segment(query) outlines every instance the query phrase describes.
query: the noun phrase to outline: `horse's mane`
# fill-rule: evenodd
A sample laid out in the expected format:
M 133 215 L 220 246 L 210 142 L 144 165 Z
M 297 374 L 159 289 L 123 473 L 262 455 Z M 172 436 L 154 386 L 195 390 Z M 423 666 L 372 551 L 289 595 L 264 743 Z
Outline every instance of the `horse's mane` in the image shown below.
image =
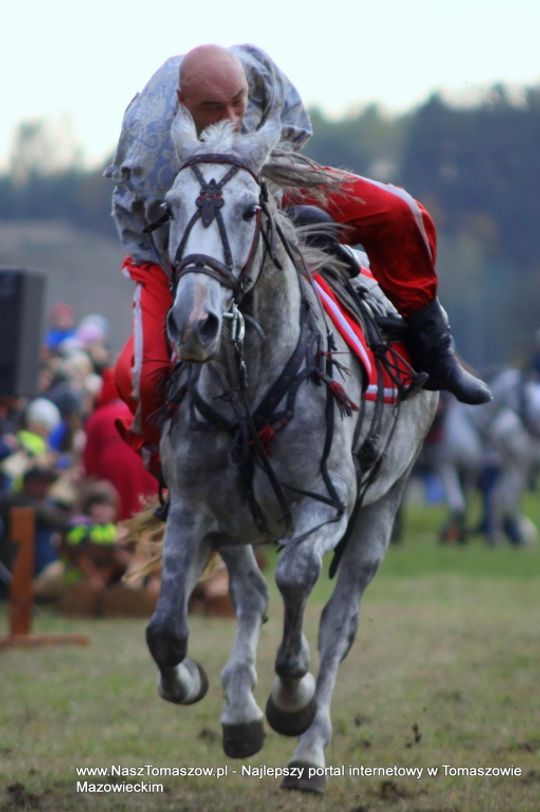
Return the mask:
M 285 191 L 294 198 L 295 194 L 300 198 L 307 192 L 312 200 L 324 209 L 330 193 L 335 192 L 346 194 L 343 190 L 343 185 L 347 178 L 346 174 L 338 170 L 330 171 L 308 157 L 293 151 L 275 148 L 261 169 L 261 175 L 278 196 Z M 337 240 L 344 228 L 332 223 L 295 226 L 283 208 L 276 207 L 274 214 L 286 236 L 292 241 L 298 243 L 307 267 L 314 273 L 324 268 L 338 274 L 348 270 L 347 265 L 333 254 L 309 244 L 309 238 L 316 235 L 327 236 Z
M 295 226 L 284 210 L 278 204 L 284 192 L 300 201 L 307 193 L 312 201 L 324 208 L 330 194 L 338 193 L 346 197 L 347 193 L 343 188 L 350 176 L 344 171 L 326 168 L 312 159 L 289 148 L 287 144 L 281 144 L 272 149 L 260 171 L 260 176 L 268 185 L 272 214 L 287 239 L 299 246 L 307 266 L 315 273 L 324 267 L 342 274 L 347 265 L 332 254 L 308 244 L 309 237 L 313 235 L 323 235 L 336 238 L 345 228 L 330 224 L 320 224 Z M 252 135 L 236 133 L 230 122 L 220 122 L 207 128 L 202 134 L 200 151 L 231 154 L 240 160 L 244 158 Z
M 322 166 L 312 159 L 287 147 L 287 143 L 283 142 L 272 149 L 260 171 L 261 177 L 282 191 L 293 192 L 308 192 L 322 202 L 326 200 L 328 192 L 340 192 L 344 195 L 343 184 L 350 178 L 345 172 L 335 169 L 330 170 Z M 194 149 L 193 155 L 199 152 L 230 153 L 241 160 L 248 150 L 248 146 L 255 134 L 237 134 L 229 120 L 209 126 L 201 135 L 200 147 Z

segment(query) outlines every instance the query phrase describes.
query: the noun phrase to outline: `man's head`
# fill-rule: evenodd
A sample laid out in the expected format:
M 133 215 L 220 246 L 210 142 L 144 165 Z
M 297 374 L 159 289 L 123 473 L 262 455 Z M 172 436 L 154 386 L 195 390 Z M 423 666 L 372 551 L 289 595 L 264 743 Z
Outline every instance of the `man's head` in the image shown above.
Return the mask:
M 34 465 L 24 473 L 22 480 L 23 489 L 25 494 L 36 501 L 41 502 L 45 500 L 53 483 L 57 480 L 58 476 L 54 470 L 48 467 L 40 465 Z
M 247 103 L 248 85 L 244 69 L 240 60 L 225 48 L 215 45 L 203 45 L 195 48 L 185 55 L 181 63 L 179 81 L 178 99 L 188 109 L 192 116 L 199 134 L 209 125 L 226 120 L 233 122 L 236 129 L 240 130 Z

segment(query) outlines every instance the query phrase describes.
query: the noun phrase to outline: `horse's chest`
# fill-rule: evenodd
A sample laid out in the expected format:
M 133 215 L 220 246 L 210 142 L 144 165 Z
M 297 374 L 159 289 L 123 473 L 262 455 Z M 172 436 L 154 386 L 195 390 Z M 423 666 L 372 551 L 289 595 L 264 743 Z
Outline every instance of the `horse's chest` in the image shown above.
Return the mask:
M 278 431 L 271 437 L 266 437 L 258 448 L 246 432 L 231 434 L 227 432 L 196 429 L 191 425 L 177 426 L 171 434 L 166 455 L 169 463 L 173 454 L 173 466 L 167 465 L 166 476 L 184 502 L 214 517 L 226 532 L 238 531 L 247 532 L 254 529 L 254 509 L 263 513 L 271 526 L 278 527 L 283 508 L 279 503 L 272 481 L 290 483 L 301 487 L 312 486 L 319 473 L 319 461 L 324 441 L 324 432 L 299 418 L 288 426 Z

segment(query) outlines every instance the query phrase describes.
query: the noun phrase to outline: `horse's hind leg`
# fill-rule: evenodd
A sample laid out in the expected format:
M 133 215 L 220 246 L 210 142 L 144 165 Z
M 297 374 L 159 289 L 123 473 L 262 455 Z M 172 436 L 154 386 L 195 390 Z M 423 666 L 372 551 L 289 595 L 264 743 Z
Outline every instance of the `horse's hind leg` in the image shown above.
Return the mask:
M 260 751 L 264 741 L 263 713 L 254 699 L 253 692 L 256 682 L 255 658 L 260 628 L 265 619 L 268 601 L 266 583 L 260 571 L 251 546 L 221 547 L 221 553 L 229 572 L 231 596 L 237 619 L 236 635 L 229 659 L 222 672 L 221 677 L 225 698 L 221 719 L 223 730 L 223 747 L 227 756 L 235 758 L 244 758 Z
M 378 502 L 361 510 L 351 531 L 351 536 L 345 548 L 338 572 L 335 589 L 322 614 L 319 633 L 320 665 L 317 680 L 315 696 L 316 711 L 312 723 L 301 737 L 289 766 L 296 767 L 295 776 L 288 775 L 282 783 L 283 788 L 320 793 L 325 790 L 325 747 L 329 744 L 332 734 L 330 708 L 339 666 L 347 654 L 355 638 L 358 624 L 360 602 L 365 589 L 375 574 L 386 553 L 394 520 L 404 484 L 401 480 Z
M 146 636 L 148 647 L 159 669 L 158 692 L 163 699 L 180 704 L 191 704 L 202 699 L 208 688 L 207 678 L 202 668 L 194 661 L 186 657 L 188 640 L 187 613 L 189 597 L 209 557 L 210 545 L 200 543 L 201 534 L 196 521 L 190 514 L 175 506 L 170 511 L 165 534 L 160 593 L 155 611 L 147 627 Z

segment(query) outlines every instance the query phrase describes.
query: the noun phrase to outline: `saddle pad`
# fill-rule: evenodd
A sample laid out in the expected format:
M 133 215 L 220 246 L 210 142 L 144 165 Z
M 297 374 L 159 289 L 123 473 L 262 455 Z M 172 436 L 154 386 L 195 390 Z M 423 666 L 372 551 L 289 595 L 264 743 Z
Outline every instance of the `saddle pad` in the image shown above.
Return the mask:
M 398 401 L 401 387 L 409 387 L 412 383 L 410 356 L 404 344 L 400 342 L 392 342 L 391 347 L 385 354 L 385 362 L 381 365 L 377 364 L 374 354 L 368 344 L 362 328 L 343 307 L 329 286 L 320 274 L 313 274 L 315 288 L 324 308 L 342 337 L 361 362 L 366 373 L 367 385 L 364 394 L 364 400 L 375 401 L 379 390 L 379 368 L 382 373 L 382 387 L 384 404 L 392 404 Z M 372 279 L 373 277 L 369 270 L 362 268 L 359 272 Z

